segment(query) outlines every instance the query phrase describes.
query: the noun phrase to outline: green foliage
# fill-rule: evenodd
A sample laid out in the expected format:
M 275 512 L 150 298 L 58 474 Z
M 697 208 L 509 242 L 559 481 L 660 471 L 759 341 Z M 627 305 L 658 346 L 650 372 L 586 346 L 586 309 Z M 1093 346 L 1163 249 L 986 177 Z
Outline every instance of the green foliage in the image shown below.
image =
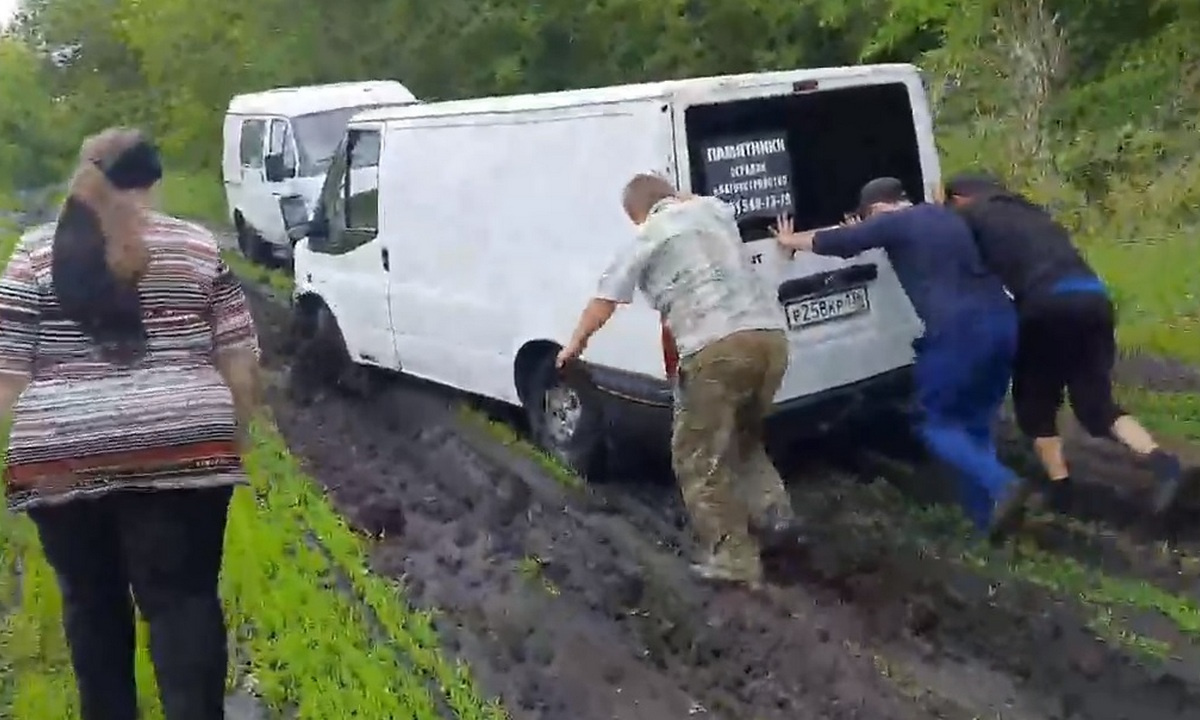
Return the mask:
M 27 187 L 35 187 L 51 182 L 63 171 L 63 161 L 75 139 L 52 131 L 51 125 L 62 115 L 44 89 L 45 77 L 37 55 L 26 45 L 14 39 L 0 36 L 0 193 Z

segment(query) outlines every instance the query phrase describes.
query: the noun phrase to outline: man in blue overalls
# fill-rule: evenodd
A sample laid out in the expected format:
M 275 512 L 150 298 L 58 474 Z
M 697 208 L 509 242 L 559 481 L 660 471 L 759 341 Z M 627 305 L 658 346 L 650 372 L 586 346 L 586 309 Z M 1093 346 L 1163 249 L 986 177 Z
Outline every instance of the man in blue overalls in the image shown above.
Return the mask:
M 883 248 L 925 328 L 925 335 L 914 344 L 917 355 L 915 370 L 918 403 L 922 414 L 919 432 L 930 453 L 958 476 L 963 507 L 973 522 L 995 539 L 1007 532 L 1018 518 L 1030 493 L 1030 485 L 999 461 L 992 437 L 992 424 L 1007 393 L 1016 346 L 1017 316 L 1000 280 L 984 266 L 966 222 L 953 211 L 936 204 L 911 205 L 899 179 L 886 177 L 874 179 L 862 188 L 858 213 L 861 222 L 807 232 L 795 232 L 789 217 L 781 217 L 775 229 L 776 240 L 787 249 L 848 258 L 873 248 Z

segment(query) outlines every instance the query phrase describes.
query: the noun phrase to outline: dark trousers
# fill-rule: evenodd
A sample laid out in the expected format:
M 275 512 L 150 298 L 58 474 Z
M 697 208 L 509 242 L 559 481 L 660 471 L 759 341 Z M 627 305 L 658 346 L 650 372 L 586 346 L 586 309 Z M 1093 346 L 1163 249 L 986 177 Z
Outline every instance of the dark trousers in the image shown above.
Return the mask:
M 962 505 L 976 526 L 983 527 L 990 521 L 992 506 L 1017 476 L 998 459 L 992 433 L 993 425 L 1008 390 L 1016 348 L 1017 324 L 1015 312 L 1008 306 L 964 315 L 962 319 L 943 328 L 920 344 L 915 369 L 918 402 L 922 413 L 920 435 L 934 459 L 952 472 L 958 480 Z
M 224 680 L 228 663 L 226 631 L 218 590 L 225 527 L 232 488 L 127 492 L 31 510 L 47 560 L 56 573 L 63 598 L 63 622 L 81 701 L 81 720 L 136 720 L 138 713 L 134 669 L 135 639 L 134 599 L 149 627 L 150 649 L 166 720 L 224 720 Z
M 1114 307 L 1105 293 L 1094 292 L 1059 292 L 1028 302 L 1022 307 L 1018 348 L 1013 385 L 1014 408 L 1019 427 L 1029 438 L 1057 437 L 1057 416 L 1067 394 L 1074 413 L 1083 428 L 1094 437 L 1109 437 L 1114 422 L 1126 413 L 1113 398 L 1112 373 L 1117 354 Z

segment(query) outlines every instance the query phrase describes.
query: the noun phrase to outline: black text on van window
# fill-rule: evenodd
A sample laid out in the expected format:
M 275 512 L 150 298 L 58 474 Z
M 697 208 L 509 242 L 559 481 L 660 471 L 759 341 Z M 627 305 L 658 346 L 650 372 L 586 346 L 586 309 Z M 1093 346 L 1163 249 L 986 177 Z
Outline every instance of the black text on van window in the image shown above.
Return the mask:
M 375 230 L 378 226 L 378 191 L 380 143 L 381 137 L 379 131 L 351 130 L 348 135 L 349 151 L 346 196 L 346 228 L 358 230 Z
M 265 128 L 265 121 L 258 119 L 243 121 L 240 138 L 240 159 L 243 167 L 260 168 L 263 164 L 263 152 Z
M 268 154 L 282 156 L 285 177 L 294 177 L 297 167 L 297 157 L 289 122 L 282 119 L 275 119 L 271 121 L 268 148 Z

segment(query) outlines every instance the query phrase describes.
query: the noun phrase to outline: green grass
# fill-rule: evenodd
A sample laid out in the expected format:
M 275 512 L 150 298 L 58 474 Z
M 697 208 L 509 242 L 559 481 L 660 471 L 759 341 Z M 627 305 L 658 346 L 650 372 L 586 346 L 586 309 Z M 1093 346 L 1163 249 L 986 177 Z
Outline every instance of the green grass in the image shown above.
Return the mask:
M 1173 393 L 1157 392 L 1133 388 L 1119 388 L 1118 398 L 1124 407 L 1135 414 L 1153 433 L 1180 439 L 1192 443 L 1200 443 L 1200 393 Z
M 572 490 L 581 490 L 585 484 L 583 479 L 558 460 L 519 435 L 511 425 L 502 421 L 493 419 L 476 409 L 464 405 L 460 407 L 460 417 L 469 424 L 481 429 L 499 443 L 534 461 L 550 478 L 565 488 Z
M 297 462 L 271 424 L 263 421 L 254 430 L 254 444 L 244 461 L 253 486 L 237 490 L 231 505 L 221 586 L 235 655 L 243 661 L 231 668 L 229 683 L 257 695 L 274 717 L 314 720 L 333 718 L 408 718 L 430 720 L 443 716 L 442 705 L 462 720 L 499 720 L 508 716 L 497 702 L 485 699 L 466 666 L 441 652 L 431 612 L 414 609 L 405 602 L 403 586 L 369 572 L 367 555 L 369 542 L 349 528 Z M 0 518 L 0 717 L 16 720 L 70 720 L 78 717 L 77 701 L 60 619 L 61 600 L 54 576 L 41 552 L 33 526 L 23 515 Z M 162 718 L 146 648 L 146 629 L 140 626 L 137 671 L 141 701 L 147 720 Z M 0 237 L 0 247 L 12 249 L 12 235 Z
M 217 171 L 197 171 L 191 172 L 173 171 L 165 174 L 158 187 L 159 203 L 165 213 L 204 223 L 214 228 L 229 227 L 230 219 L 223 185 Z
M 1160 238 L 1145 238 L 1134 241 L 1093 243 L 1086 248 L 1089 260 L 1110 285 L 1118 307 L 1120 322 L 1119 339 L 1123 347 L 1181 359 L 1200 365 L 1200 283 L 1196 278 L 1196 259 L 1200 251 L 1200 245 L 1191 234 L 1179 233 Z
M 256 283 L 265 285 L 285 296 L 290 296 L 294 288 L 293 277 L 281 270 L 273 269 L 252 263 L 239 252 L 225 249 L 222 253 L 222 259 L 236 275 Z

